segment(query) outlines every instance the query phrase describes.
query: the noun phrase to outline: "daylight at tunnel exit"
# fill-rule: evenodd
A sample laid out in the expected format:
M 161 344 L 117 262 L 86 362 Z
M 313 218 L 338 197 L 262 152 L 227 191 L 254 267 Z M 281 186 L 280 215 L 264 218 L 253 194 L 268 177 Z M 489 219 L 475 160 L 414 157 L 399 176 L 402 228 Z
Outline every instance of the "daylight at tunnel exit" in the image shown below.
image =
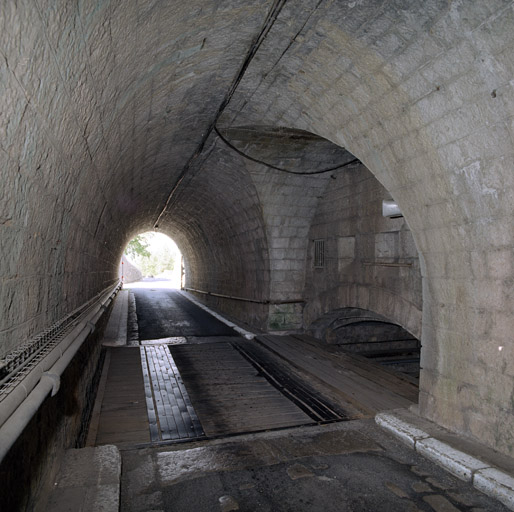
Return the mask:
M 3 0 L 0 7 L 0 510 L 8 512 L 285 511 L 469 512 L 514 510 L 514 0 L 201 0 L 157 2 L 106 0 L 45 1 Z

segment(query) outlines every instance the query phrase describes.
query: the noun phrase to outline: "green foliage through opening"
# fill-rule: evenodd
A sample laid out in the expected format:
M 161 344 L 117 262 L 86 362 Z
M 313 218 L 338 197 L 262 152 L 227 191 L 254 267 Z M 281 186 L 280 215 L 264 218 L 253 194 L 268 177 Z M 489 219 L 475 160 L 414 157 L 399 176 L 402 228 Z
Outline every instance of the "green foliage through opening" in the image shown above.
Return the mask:
M 175 244 L 168 238 L 164 235 L 156 233 L 148 232 L 136 236 L 129 242 L 125 250 L 125 254 L 136 267 L 140 269 L 144 276 L 155 276 L 170 273 L 174 270 L 176 264 L 180 262 L 180 254 Z

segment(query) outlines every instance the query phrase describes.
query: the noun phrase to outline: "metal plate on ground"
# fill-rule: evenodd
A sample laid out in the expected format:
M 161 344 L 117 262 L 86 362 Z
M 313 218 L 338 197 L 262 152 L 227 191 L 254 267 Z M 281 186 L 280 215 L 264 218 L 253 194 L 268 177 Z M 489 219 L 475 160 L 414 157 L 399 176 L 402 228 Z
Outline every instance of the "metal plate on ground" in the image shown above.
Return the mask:
M 141 345 L 170 345 L 183 344 L 187 342 L 187 339 L 184 337 L 167 337 L 169 338 L 164 338 L 148 340 L 143 340 L 141 341 Z
M 172 440 L 201 438 L 204 432 L 176 366 L 167 345 L 160 345 L 144 346 L 140 348 L 150 429 L 152 442 Z

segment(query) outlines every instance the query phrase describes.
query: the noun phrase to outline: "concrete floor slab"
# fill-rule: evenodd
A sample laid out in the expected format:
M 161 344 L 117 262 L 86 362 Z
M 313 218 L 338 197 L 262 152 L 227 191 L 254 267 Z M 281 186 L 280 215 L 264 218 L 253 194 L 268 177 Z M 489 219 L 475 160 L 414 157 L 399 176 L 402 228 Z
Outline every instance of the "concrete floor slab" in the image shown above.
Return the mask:
M 127 344 L 127 331 L 128 309 L 129 291 L 122 289 L 118 294 L 115 300 L 111 314 L 104 333 L 104 338 L 102 344 L 106 346 L 123 346 Z
M 109 445 L 99 447 L 68 450 L 65 455 L 54 489 L 50 496 L 46 509 L 55 512 L 115 512 L 119 511 L 121 467 L 121 459 L 119 450 L 115 446 Z

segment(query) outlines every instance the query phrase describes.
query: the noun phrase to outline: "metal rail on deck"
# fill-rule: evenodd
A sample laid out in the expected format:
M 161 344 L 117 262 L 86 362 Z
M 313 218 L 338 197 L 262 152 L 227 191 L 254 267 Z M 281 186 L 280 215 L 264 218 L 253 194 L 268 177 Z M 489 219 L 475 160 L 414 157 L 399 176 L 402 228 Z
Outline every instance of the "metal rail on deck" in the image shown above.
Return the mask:
M 210 296 L 222 298 L 239 301 L 261 304 L 271 304 L 273 305 L 305 303 L 305 301 L 301 299 L 280 300 L 262 299 L 253 299 L 235 296 L 228 295 L 207 291 L 195 289 L 196 288 L 182 287 L 183 290 L 197 293 Z

